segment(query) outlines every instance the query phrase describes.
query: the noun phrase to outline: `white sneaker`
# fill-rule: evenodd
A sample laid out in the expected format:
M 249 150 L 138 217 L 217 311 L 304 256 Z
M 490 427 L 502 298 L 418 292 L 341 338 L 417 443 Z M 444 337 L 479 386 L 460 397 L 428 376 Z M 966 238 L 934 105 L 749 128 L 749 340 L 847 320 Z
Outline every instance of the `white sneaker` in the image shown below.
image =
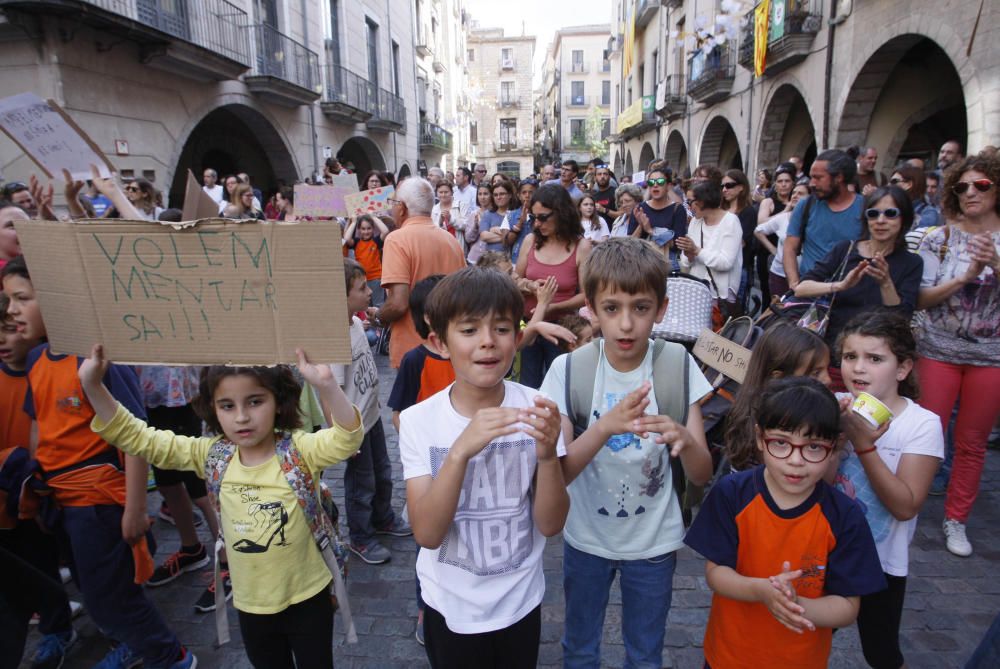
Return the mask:
M 943 528 L 946 539 L 946 546 L 949 552 L 957 556 L 963 557 L 967 557 L 971 555 L 973 551 L 971 544 L 968 540 L 966 534 L 966 525 L 956 520 L 946 518 L 943 524 Z
M 70 569 L 66 567 L 60 567 L 59 570 L 60 577 L 63 584 L 68 584 L 72 578 Z

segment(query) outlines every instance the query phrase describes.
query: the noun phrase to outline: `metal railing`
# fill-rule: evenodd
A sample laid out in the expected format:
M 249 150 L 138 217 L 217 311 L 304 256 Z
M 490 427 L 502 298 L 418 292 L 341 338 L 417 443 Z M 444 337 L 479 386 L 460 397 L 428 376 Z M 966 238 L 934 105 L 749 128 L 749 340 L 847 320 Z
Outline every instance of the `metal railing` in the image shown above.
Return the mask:
M 521 98 L 516 95 L 507 95 L 501 94 L 497 101 L 498 107 L 518 107 L 521 103 Z
M 373 111 L 373 121 L 383 121 L 397 124 L 401 126 L 405 126 L 405 107 L 402 99 L 385 89 L 380 88 L 377 92 L 375 107 Z
M 264 24 L 248 26 L 254 53 L 254 57 L 249 76 L 268 76 L 278 78 L 308 90 L 318 91 L 320 85 L 319 64 L 318 54 L 272 27 Z
M 374 114 L 376 96 L 376 87 L 365 78 L 341 66 L 330 63 L 325 67 L 326 79 L 325 101 L 340 103 L 369 113 Z
M 570 73 L 578 73 L 582 74 L 588 72 L 588 68 L 585 62 L 572 62 L 570 68 Z
M 732 57 L 730 42 L 723 45 L 717 45 L 707 54 L 699 49 L 689 60 L 688 79 L 688 88 L 689 94 L 693 94 L 693 90 L 709 82 L 721 79 L 735 77 L 735 64 Z
M 814 35 L 821 29 L 823 21 L 823 5 L 822 0 L 776 0 L 784 5 L 783 22 L 769 24 L 768 37 L 768 45 L 773 44 L 790 35 Z M 755 6 L 754 10 L 749 11 L 744 17 L 740 32 L 739 63 L 752 66 L 755 39 L 754 26 Z
M 429 146 L 447 152 L 452 151 L 453 141 L 452 134 L 443 128 L 433 123 L 425 122 L 421 122 L 421 130 L 420 141 L 421 145 Z
M 566 106 L 571 107 L 588 107 L 591 103 L 591 97 L 583 95 L 570 95 L 566 97 Z
M 683 100 L 686 96 L 686 78 L 682 75 L 672 74 L 667 76 L 665 80 L 666 92 L 666 99 L 669 103 L 673 99 L 679 98 Z

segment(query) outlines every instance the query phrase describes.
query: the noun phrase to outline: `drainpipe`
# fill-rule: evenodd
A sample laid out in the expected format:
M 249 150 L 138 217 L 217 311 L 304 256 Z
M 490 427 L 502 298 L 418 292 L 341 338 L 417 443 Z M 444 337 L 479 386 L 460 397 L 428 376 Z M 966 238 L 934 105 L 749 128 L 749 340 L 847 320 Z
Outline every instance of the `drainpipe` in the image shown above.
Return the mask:
M 386 0 L 386 14 L 387 28 L 390 44 L 390 51 L 389 55 L 390 64 L 393 70 L 393 75 L 392 79 L 394 83 L 399 74 L 396 63 L 393 60 L 393 55 L 391 47 L 392 43 L 391 18 L 391 14 L 389 4 L 389 0 Z M 398 174 L 398 158 L 396 142 L 396 131 L 392 131 L 393 153 L 393 172 Z M 406 119 L 404 114 L 404 128 L 406 123 Z M 413 3 L 408 3 L 411 7 L 412 12 Z
M 829 31 L 826 57 L 824 91 L 823 130 L 820 151 L 829 148 L 830 129 L 829 131 L 831 112 L 830 108 L 831 100 L 831 87 L 836 27 L 840 21 L 837 21 L 837 0 L 830 0 L 830 20 L 828 26 Z
M 315 112 L 316 104 L 312 102 L 309 106 L 309 125 L 312 149 L 313 169 L 313 177 L 318 179 L 320 174 L 319 161 L 319 150 L 315 117 Z M 300 0 L 300 9 L 302 17 L 303 43 L 309 48 L 309 32 L 307 14 L 307 0 Z
M 755 78 L 755 73 L 752 73 L 751 83 L 749 90 L 749 102 L 747 116 L 747 132 L 746 147 L 744 163 L 744 170 L 747 174 L 751 173 L 751 150 L 752 140 L 751 135 L 752 131 L 753 103 Z

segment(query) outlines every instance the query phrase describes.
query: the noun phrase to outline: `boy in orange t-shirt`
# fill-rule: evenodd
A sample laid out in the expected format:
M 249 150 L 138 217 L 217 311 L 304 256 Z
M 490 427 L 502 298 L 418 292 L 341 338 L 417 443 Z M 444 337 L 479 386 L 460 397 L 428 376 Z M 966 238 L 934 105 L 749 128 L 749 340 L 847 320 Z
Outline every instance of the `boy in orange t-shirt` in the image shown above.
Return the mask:
M 365 269 L 367 282 L 372 291 L 371 301 L 373 306 L 379 307 L 384 303 L 385 293 L 381 287 L 382 265 L 382 247 L 384 238 L 389 231 L 386 225 L 376 217 L 368 214 L 363 214 L 344 231 L 345 247 L 353 248 L 355 260 Z

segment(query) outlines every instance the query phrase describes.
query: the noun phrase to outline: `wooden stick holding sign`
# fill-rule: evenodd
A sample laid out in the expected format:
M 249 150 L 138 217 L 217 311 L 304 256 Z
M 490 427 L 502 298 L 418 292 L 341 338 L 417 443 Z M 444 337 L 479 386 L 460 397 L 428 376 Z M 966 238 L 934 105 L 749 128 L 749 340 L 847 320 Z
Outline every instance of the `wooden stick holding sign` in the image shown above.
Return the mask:
M 743 383 L 749 364 L 752 351 L 708 329 L 703 329 L 694 346 L 693 352 L 697 358 L 710 367 L 741 384 Z
M 345 198 L 348 216 L 355 217 L 365 214 L 376 214 L 384 211 L 388 211 L 392 208 L 388 201 L 395 197 L 395 191 L 392 185 L 351 194 Z
M 54 100 L 44 100 L 34 93 L 23 93 L 0 100 L 0 127 L 23 152 L 36 163 L 49 179 L 61 176 L 63 168 L 69 171 L 73 179 L 83 181 L 91 179 L 91 165 L 97 165 L 101 177 L 110 177 L 114 168 L 103 152 Z

